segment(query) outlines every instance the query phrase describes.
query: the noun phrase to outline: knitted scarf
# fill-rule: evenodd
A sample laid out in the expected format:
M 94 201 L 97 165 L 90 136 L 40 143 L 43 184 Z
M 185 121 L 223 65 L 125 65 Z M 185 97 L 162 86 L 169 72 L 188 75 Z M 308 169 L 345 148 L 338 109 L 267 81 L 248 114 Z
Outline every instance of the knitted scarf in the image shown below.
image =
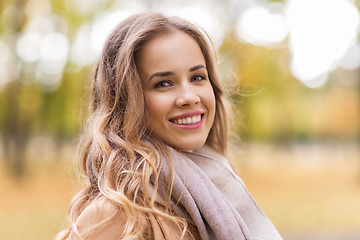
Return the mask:
M 173 149 L 170 149 L 174 170 L 174 176 L 172 194 L 172 208 L 181 216 L 187 219 L 196 226 L 203 240 L 221 239 L 228 240 L 256 240 L 275 240 L 282 239 L 275 227 L 260 209 L 246 189 L 243 183 L 232 170 L 226 159 L 207 146 L 205 146 L 194 152 L 186 152 L 180 153 Z M 160 173 L 160 179 L 158 192 L 162 197 L 166 198 L 166 186 L 169 186 L 170 172 L 169 161 L 163 161 L 163 166 Z

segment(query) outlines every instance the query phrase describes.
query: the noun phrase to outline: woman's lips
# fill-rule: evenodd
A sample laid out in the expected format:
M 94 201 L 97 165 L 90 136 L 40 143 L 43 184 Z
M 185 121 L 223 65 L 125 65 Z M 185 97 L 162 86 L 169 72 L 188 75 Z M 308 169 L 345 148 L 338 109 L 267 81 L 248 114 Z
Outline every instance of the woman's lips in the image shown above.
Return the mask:
M 200 115 L 204 114 L 204 111 L 202 111 L 198 110 L 198 111 L 187 112 L 185 113 L 179 114 L 170 118 L 170 119 L 168 120 L 173 121 L 177 119 L 191 117 L 198 115 Z
M 170 119 L 169 121 L 176 126 L 185 129 L 194 129 L 199 128 L 202 124 L 203 123 L 205 114 L 201 112 L 192 113 L 188 113 L 180 115 L 175 118 Z

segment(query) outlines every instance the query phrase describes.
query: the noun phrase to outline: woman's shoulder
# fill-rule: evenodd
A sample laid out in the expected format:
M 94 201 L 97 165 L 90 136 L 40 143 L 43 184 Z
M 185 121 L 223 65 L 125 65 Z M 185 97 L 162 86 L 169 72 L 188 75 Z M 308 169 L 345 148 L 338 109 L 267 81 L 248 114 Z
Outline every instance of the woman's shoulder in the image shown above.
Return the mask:
M 97 198 L 92 201 L 83 211 L 78 218 L 76 222 L 77 230 L 73 228 L 71 234 L 70 232 L 69 240 L 77 240 L 81 239 L 94 240 L 117 240 L 123 238 L 123 232 L 126 221 L 126 214 L 121 211 L 117 206 L 104 198 Z M 178 239 L 181 234 L 181 232 L 174 223 L 154 214 L 147 214 L 148 222 L 151 227 L 151 239 L 163 240 L 166 239 Z M 201 239 L 193 236 L 187 232 L 184 239 Z M 190 230 L 194 236 L 198 236 L 197 230 L 191 228 Z M 159 210 L 164 210 L 163 206 L 158 205 Z M 79 233 L 82 237 L 79 238 Z
M 77 231 L 83 238 L 91 240 L 102 239 L 120 239 L 122 231 L 123 226 L 126 221 L 125 217 L 117 207 L 108 200 L 104 198 L 96 198 L 85 208 L 76 221 Z M 74 227 L 70 235 L 70 239 L 78 239 L 75 228 Z
M 110 202 L 110 201 L 103 197 L 98 197 L 100 198 L 95 198 L 84 210 L 82 214 L 81 213 L 80 218 L 90 218 L 97 222 L 110 218 L 114 216 L 119 216 L 119 214 L 115 214 L 119 212 L 119 211 L 118 207 Z

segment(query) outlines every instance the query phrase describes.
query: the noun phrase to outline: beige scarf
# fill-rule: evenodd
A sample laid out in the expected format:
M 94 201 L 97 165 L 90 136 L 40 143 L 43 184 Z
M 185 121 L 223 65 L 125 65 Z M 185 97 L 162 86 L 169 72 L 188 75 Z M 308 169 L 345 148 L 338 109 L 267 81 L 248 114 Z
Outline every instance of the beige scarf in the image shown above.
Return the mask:
M 275 227 L 263 213 L 249 193 L 243 183 L 232 170 L 226 159 L 207 146 L 204 146 L 197 151 L 180 153 L 170 148 L 172 156 L 174 168 L 174 178 L 172 196 L 172 207 L 179 215 L 186 218 L 196 226 L 203 240 L 221 239 L 228 240 L 251 240 L 277 240 L 282 239 Z M 161 170 L 160 175 L 159 192 L 160 196 L 165 197 L 166 193 L 165 186 L 169 185 L 170 173 L 168 161 L 164 161 L 164 165 Z

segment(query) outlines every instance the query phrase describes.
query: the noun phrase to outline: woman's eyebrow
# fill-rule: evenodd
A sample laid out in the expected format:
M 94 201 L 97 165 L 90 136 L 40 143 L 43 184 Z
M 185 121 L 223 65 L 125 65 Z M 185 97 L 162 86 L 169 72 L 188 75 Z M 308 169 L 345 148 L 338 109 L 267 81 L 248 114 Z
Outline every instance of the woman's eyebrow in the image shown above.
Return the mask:
M 162 76 L 166 76 L 175 75 L 174 72 L 168 71 L 164 71 L 166 72 L 158 72 L 151 75 L 148 81 L 150 82 L 152 78 L 159 76 L 162 77 Z M 190 73 L 191 72 L 195 71 L 201 68 L 205 68 L 206 70 L 206 67 L 204 65 L 200 64 L 195 66 L 194 66 L 189 69 Z
M 150 82 L 152 78 L 156 77 L 157 76 L 165 76 L 174 75 L 174 73 L 169 71 L 165 71 L 167 72 L 158 72 L 151 75 L 148 81 Z
M 190 73 L 191 72 L 195 71 L 201 68 L 205 68 L 205 69 L 207 68 L 203 65 L 201 64 L 194 66 L 189 69 Z

